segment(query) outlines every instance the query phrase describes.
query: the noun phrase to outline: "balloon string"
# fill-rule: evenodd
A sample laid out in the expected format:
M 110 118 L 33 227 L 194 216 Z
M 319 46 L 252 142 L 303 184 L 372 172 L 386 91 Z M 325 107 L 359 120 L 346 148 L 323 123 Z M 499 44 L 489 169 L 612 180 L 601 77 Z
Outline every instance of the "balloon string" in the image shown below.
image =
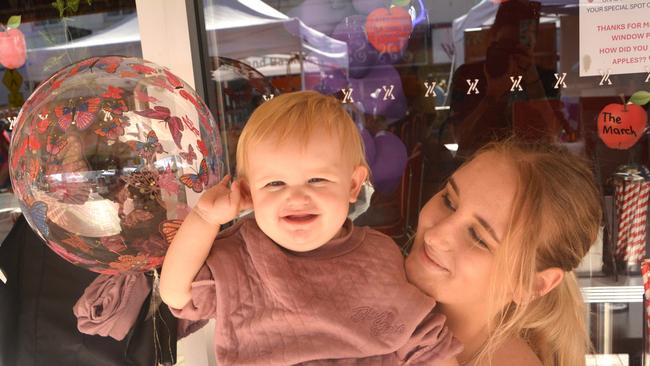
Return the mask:
M 177 362 L 174 358 L 171 345 L 170 332 L 168 325 L 164 319 L 160 314 L 158 309 L 161 303 L 159 292 L 159 277 L 158 273 L 155 269 L 152 270 L 153 274 L 152 293 L 150 303 L 150 309 L 152 309 L 153 338 L 156 364 L 162 363 L 163 347 L 158 332 L 158 327 L 157 323 L 159 318 L 162 324 L 162 325 L 166 331 L 167 337 L 167 350 L 170 357 L 171 364 L 175 364 Z

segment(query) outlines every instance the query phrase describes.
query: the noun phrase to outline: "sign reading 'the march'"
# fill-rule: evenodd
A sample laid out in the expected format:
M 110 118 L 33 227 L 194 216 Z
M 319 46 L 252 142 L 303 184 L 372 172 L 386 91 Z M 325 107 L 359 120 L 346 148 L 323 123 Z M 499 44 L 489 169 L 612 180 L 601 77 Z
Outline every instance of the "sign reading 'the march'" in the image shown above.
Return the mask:
M 647 72 L 646 68 L 650 67 L 650 0 L 580 0 L 580 76 L 592 76 L 609 74 L 623 74 Z

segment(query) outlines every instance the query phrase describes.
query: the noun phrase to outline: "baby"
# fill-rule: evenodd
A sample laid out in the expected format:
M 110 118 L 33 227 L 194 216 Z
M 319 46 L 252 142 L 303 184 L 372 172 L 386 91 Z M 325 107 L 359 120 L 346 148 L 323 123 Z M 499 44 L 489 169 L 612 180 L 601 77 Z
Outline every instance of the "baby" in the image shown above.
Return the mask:
M 354 226 L 347 218 L 350 203 L 354 202 L 368 175 L 360 134 L 338 100 L 312 92 L 297 92 L 282 95 L 264 103 L 254 111 L 241 134 L 236 153 L 238 179 L 228 188 L 228 177 L 205 192 L 181 226 L 170 246 L 163 265 L 160 284 L 160 295 L 178 317 L 193 320 L 214 318 L 216 322 L 215 348 L 218 365 L 286 365 L 301 364 L 434 365 L 460 352 L 460 346 L 445 327 L 443 315 L 432 313 L 435 301 L 407 282 L 400 250 L 390 238 L 372 229 Z M 232 221 L 243 209 L 254 208 L 254 218 L 245 218 L 220 233 L 220 226 Z

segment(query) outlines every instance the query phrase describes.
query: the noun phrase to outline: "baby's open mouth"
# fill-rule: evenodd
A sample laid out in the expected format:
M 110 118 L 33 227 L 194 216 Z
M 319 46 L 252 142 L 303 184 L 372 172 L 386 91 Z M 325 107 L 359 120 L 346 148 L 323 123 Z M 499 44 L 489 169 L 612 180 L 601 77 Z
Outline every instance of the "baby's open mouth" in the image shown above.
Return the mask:
M 289 215 L 282 217 L 286 220 L 290 222 L 297 223 L 304 223 L 309 222 L 313 220 L 318 216 L 314 214 L 301 214 L 299 215 Z

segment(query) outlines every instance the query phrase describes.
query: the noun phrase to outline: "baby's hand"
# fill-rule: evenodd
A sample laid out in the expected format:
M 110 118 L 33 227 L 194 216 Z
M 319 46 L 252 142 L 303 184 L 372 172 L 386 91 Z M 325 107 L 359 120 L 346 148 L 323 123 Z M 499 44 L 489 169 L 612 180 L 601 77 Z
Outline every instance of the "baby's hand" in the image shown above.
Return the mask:
M 199 217 L 208 223 L 216 226 L 224 224 L 234 219 L 241 211 L 250 207 L 250 202 L 241 196 L 241 186 L 240 181 L 234 181 L 229 189 L 228 184 L 230 180 L 230 176 L 226 175 L 218 184 L 208 189 L 202 194 L 193 210 Z

